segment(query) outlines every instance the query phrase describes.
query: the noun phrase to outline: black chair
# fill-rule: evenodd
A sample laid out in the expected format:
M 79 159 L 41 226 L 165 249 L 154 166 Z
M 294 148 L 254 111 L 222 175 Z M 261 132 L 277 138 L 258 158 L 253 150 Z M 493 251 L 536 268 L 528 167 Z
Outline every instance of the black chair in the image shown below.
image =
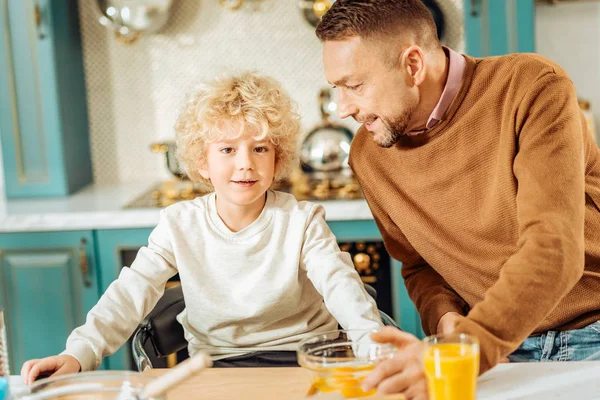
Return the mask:
M 184 330 L 180 323 L 176 320 L 176 316 L 184 310 L 185 306 L 181 285 L 178 285 L 167 289 L 155 307 L 136 329 L 132 342 L 132 352 L 138 371 L 142 372 L 160 364 L 164 366 L 166 357 L 187 348 L 187 342 L 184 336 Z M 399 327 L 392 318 L 380 310 L 379 312 L 384 325 Z M 371 286 L 365 283 L 365 289 L 376 301 L 378 292 Z

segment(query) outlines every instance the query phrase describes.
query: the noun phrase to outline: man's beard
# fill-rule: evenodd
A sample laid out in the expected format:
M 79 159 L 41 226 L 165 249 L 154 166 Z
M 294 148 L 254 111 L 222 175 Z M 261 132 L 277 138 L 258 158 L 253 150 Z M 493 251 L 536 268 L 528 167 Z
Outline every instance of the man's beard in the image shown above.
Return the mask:
M 384 132 L 379 135 L 374 135 L 374 139 L 378 146 L 385 148 L 390 148 L 398 142 L 403 135 L 405 135 L 408 127 L 408 123 L 412 115 L 413 109 L 405 111 L 401 116 L 393 120 L 390 120 L 379 117 L 383 126 Z

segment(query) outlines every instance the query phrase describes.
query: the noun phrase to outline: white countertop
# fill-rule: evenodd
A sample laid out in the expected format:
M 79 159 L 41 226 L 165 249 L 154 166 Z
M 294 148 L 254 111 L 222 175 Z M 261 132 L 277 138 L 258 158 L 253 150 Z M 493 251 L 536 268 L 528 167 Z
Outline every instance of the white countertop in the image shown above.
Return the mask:
M 477 396 L 478 400 L 600 400 L 600 361 L 580 361 L 577 362 L 512 363 L 500 364 L 479 378 Z
M 91 185 L 68 197 L 0 200 L 0 232 L 24 232 L 136 228 L 153 228 L 158 222 L 160 208 L 149 208 L 127 209 L 123 207 L 153 187 L 155 183 L 142 182 L 110 185 Z M 327 221 L 356 220 L 368 220 L 373 218 L 365 200 L 348 200 L 346 201 L 329 201 L 317 202 L 325 207 Z
M 477 400 L 600 400 L 600 361 L 589 361 L 587 362 L 557 362 L 535 363 L 520 363 L 500 364 L 479 378 L 477 396 Z M 23 393 L 26 388 L 19 376 L 11 376 L 10 385 L 13 393 Z

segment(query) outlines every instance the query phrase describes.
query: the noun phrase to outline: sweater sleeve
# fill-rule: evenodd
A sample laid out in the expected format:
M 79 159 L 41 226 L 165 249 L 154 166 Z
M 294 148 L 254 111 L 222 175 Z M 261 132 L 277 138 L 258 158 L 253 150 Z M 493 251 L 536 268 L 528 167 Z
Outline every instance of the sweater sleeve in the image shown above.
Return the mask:
M 513 171 L 518 184 L 516 200 L 519 234 L 518 251 L 505 262 L 496 283 L 487 290 L 483 301 L 474 306 L 466 318 L 461 318 L 456 326 L 457 331 L 477 336 L 481 344 L 481 374 L 519 346 L 570 291 L 584 273 L 584 212 L 585 202 L 583 146 L 583 133 L 576 96 L 572 83 L 564 76 L 549 72 L 532 84 L 515 111 L 516 133 L 518 137 L 518 151 L 513 163 Z
M 98 368 L 103 358 L 114 353 L 127 341 L 143 318 L 152 310 L 164 292 L 166 281 L 177 273 L 168 227 L 162 210 L 160 223 L 153 231 L 149 238 L 148 246 L 141 248 L 130 268 L 124 267 L 119 276 L 107 289 L 98 302 L 87 315 L 85 324 L 75 329 L 67 339 L 66 350 L 61 354 L 67 354 L 76 358 L 79 362 L 83 371 L 94 370 Z
M 419 313 L 421 319 L 424 332 L 428 335 L 436 333 L 439 320 L 446 312 L 456 312 L 462 315 L 466 315 L 468 311 L 468 305 L 450 286 L 416 251 L 399 228 L 383 210 L 377 202 L 377 196 L 373 196 L 368 190 L 367 185 L 363 185 L 363 191 L 382 237 L 386 248 L 392 257 L 402 262 L 401 272 L 408 293 Z
M 301 267 L 306 270 L 308 277 L 318 292 L 323 296 L 326 307 L 333 316 L 344 329 L 378 329 L 382 324 L 375 301 L 366 291 L 358 273 L 355 269 L 349 254 L 340 250 L 337 244 L 336 239 L 325 221 L 325 212 L 322 206 L 314 206 L 306 229 L 301 258 L 302 262 Z

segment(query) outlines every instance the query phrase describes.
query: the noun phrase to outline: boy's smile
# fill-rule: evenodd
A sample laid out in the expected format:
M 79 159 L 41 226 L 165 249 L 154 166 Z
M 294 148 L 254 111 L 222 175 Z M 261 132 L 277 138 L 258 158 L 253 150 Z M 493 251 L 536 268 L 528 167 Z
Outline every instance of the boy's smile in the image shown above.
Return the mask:
M 255 180 L 240 180 L 238 181 L 232 180 L 232 182 L 242 187 L 250 187 L 252 186 L 257 182 L 259 181 Z

